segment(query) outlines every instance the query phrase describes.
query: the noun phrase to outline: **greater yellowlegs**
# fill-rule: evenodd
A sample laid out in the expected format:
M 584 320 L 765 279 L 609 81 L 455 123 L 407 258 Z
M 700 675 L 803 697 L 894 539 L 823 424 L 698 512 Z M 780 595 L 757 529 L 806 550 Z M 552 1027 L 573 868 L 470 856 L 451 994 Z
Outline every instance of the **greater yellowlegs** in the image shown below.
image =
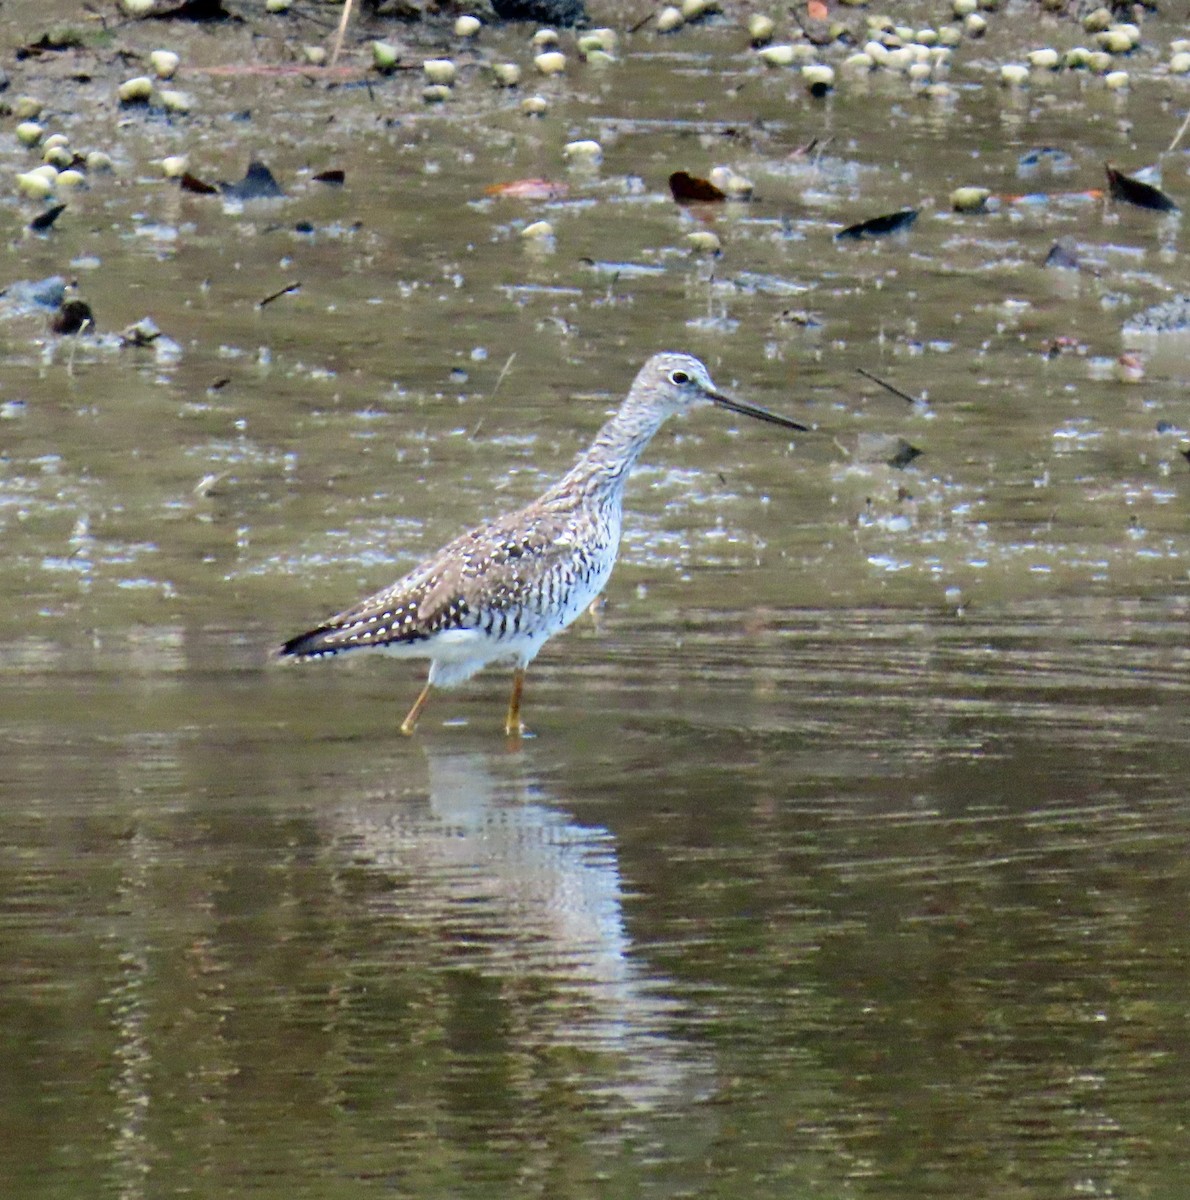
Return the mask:
M 623 493 L 628 474 L 666 418 L 708 402 L 733 412 L 804 433 L 806 426 L 755 405 L 730 398 L 717 391 L 704 364 L 691 355 L 668 352 L 653 355 L 639 371 L 625 400 L 566 475 L 530 504 L 456 538 L 396 583 L 285 643 L 277 653 L 282 658 L 303 661 L 367 648 L 397 656 L 430 658 L 428 680 L 399 728 L 411 735 L 433 687 L 458 685 L 490 663 L 504 660 L 514 664 L 513 684 L 505 725 L 508 737 L 524 733 L 520 712 L 525 670 L 549 638 L 570 625 L 602 591 L 612 571 L 620 542 Z

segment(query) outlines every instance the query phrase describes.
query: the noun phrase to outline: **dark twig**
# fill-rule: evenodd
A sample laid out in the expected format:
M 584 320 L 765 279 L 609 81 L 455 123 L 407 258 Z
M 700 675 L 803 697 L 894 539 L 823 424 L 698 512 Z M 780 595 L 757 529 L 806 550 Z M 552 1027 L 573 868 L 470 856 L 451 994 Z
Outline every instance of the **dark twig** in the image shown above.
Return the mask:
M 273 293 L 267 296 L 257 303 L 257 308 L 261 309 L 278 299 L 288 294 L 298 291 L 301 286 L 300 281 L 296 281 Z
M 857 373 L 872 381 L 898 397 L 915 406 L 924 406 L 927 402 L 898 388 L 863 368 L 856 368 Z

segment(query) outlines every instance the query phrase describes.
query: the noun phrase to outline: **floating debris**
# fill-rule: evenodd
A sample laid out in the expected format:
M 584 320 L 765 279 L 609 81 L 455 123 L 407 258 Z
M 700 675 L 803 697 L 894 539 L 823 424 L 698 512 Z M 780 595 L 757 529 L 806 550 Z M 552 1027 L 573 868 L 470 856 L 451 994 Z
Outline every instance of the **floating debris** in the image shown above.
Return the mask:
M 34 232 L 42 233 L 48 231 L 53 225 L 57 219 L 66 209 L 66 204 L 57 204 L 42 212 L 29 223 L 29 229 Z
M 63 304 L 51 322 L 50 328 L 53 333 L 64 336 L 71 336 L 85 331 L 94 332 L 95 324 L 92 309 L 86 302 L 78 299 L 72 299 Z
M 270 199 L 283 197 L 285 194 L 268 167 L 260 160 L 254 160 L 249 163 L 243 179 L 235 183 L 225 183 L 220 186 L 224 196 L 238 200 Z
M 1179 211 L 1178 205 L 1160 189 L 1134 177 L 1126 175 L 1109 163 L 1105 165 L 1111 198 L 1155 211 L 1172 212 Z
M 851 239 L 855 240 L 885 237 L 909 229 L 915 222 L 919 214 L 919 209 L 905 209 L 876 217 L 849 226 L 835 234 L 835 240 Z
M 697 203 L 715 203 L 727 201 L 728 197 L 724 191 L 709 180 L 694 176 L 684 171 L 675 171 L 669 177 L 668 182 L 673 198 L 678 204 Z

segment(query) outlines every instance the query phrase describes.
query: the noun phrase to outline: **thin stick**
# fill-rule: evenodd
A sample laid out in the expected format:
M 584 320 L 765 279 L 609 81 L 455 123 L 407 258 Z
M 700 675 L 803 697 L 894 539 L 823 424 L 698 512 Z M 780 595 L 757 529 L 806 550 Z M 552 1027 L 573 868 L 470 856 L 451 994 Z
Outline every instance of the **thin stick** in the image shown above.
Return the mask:
M 512 352 L 508 357 L 496 380 L 491 392 L 491 396 L 494 397 L 513 364 L 516 357 L 516 352 Z
M 1172 152 L 1176 148 L 1178 144 L 1190 125 L 1190 110 L 1188 110 L 1185 118 L 1166 152 L 1167 154 Z
M 341 51 L 346 30 L 350 17 L 354 0 L 345 0 L 342 15 L 337 29 L 329 63 L 330 67 L 334 67 Z
M 915 406 L 922 406 L 927 402 L 896 387 L 863 368 L 856 368 L 857 373 L 874 382 L 896 396 Z
M 301 286 L 300 281 L 296 281 L 273 293 L 267 296 L 257 303 L 257 308 L 261 309 L 276 300 L 288 294 L 298 291 Z
M 647 24 L 657 16 L 655 12 L 650 11 L 649 13 L 634 24 L 627 30 L 628 35 L 635 34 Z

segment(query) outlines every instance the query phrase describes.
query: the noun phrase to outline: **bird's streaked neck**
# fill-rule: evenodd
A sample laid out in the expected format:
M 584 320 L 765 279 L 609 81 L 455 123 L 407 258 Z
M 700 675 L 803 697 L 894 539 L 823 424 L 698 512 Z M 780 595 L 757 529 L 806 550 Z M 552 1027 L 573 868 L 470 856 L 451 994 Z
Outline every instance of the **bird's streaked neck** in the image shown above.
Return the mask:
M 589 494 L 596 492 L 620 493 L 629 474 L 669 413 L 655 404 L 645 402 L 631 394 L 620 408 L 602 427 L 590 445 L 556 487 L 558 491 Z

